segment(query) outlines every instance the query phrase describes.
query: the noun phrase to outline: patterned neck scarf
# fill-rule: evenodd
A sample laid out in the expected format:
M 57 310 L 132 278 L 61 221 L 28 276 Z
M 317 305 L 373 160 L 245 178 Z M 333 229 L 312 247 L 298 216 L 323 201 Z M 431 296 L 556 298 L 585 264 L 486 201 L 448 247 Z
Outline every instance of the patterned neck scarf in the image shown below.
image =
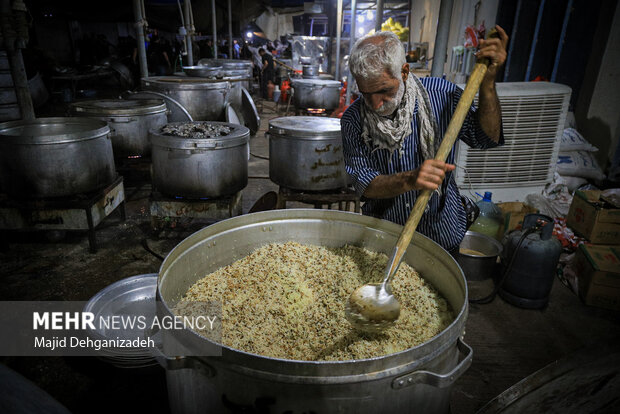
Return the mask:
M 405 84 L 405 93 L 392 119 L 379 115 L 362 103 L 361 107 L 362 127 L 362 138 L 366 144 L 374 150 L 387 148 L 390 152 L 390 158 L 394 151 L 398 150 L 401 157 L 403 153 L 402 146 L 404 139 L 412 133 L 411 122 L 415 108 L 416 100 L 418 105 L 418 119 L 420 143 L 420 149 L 425 160 L 434 158 L 440 142 L 438 125 L 433 115 L 427 91 L 416 76 L 410 73 Z

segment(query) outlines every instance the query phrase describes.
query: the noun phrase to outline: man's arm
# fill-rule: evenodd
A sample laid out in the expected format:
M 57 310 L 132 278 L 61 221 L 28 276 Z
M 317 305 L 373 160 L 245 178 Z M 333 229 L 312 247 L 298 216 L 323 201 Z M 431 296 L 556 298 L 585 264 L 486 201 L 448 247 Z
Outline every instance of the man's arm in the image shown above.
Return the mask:
M 499 142 L 501 131 L 501 109 L 495 86 L 495 78 L 499 68 L 502 66 L 506 59 L 506 47 L 508 43 L 508 36 L 500 26 L 496 26 L 499 38 L 480 40 L 480 49 L 476 55 L 479 58 L 488 58 L 490 62 L 488 69 L 482 82 L 480 87 L 478 108 L 477 115 L 480 126 L 487 136 L 496 142 Z
M 444 178 L 446 172 L 454 170 L 456 166 L 437 160 L 425 160 L 421 167 L 415 170 L 402 172 L 389 175 L 380 175 L 374 178 L 363 193 L 363 197 L 380 199 L 385 198 L 392 198 L 409 191 L 426 189 L 433 190 L 437 189 L 441 184 Z

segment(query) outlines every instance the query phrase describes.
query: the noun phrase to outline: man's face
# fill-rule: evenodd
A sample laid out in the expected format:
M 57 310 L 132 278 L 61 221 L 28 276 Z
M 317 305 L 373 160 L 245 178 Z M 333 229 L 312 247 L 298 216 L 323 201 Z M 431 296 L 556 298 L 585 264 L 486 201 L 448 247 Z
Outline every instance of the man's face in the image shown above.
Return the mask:
M 368 108 L 372 110 L 380 116 L 390 116 L 398 107 L 404 94 L 404 81 L 405 77 L 399 78 L 395 78 L 386 71 L 379 77 L 368 79 L 356 79 L 360 91 Z

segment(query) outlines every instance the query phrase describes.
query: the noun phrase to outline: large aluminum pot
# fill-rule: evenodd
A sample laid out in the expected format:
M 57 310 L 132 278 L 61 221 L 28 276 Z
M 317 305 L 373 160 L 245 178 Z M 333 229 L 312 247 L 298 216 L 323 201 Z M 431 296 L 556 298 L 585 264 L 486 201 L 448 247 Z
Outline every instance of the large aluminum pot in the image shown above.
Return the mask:
M 163 100 L 158 99 L 142 100 L 105 99 L 105 100 L 84 101 L 71 104 L 71 114 L 77 116 L 94 117 L 107 122 L 110 129 L 113 148 L 115 157 L 142 156 L 149 156 L 151 152 L 151 147 L 148 134 L 150 129 L 159 129 L 167 123 L 166 105 Z
M 105 122 L 89 118 L 62 118 L 58 117 L 13 121 L 0 124 L 0 172 L 1 186 L 8 194 L 17 198 L 37 198 L 69 196 L 94 191 L 111 183 L 115 177 L 115 166 L 109 128 Z
M 293 79 L 292 86 L 294 90 L 293 98 L 295 107 L 299 109 L 314 108 L 320 108 L 328 110 L 332 110 L 338 107 L 340 99 L 340 92 L 341 86 L 339 81 L 332 80 L 310 79 Z
M 161 93 L 169 96 L 182 105 L 189 113 L 192 117 L 194 121 L 215 121 L 224 119 L 224 110 L 225 98 L 230 88 L 230 84 L 225 81 L 176 76 L 160 76 L 156 77 L 142 78 L 142 89 L 155 92 Z M 173 106 L 170 106 L 171 112 L 168 118 L 169 122 L 179 122 L 186 121 L 187 117 Z
M 172 413 L 233 412 L 230 407 L 246 408 L 247 412 L 260 412 L 258 404 L 267 402 L 269 413 L 295 412 L 375 414 L 379 413 L 449 413 L 451 387 L 471 364 L 472 351 L 460 338 L 464 333 L 468 310 L 467 287 L 463 273 L 453 258 L 437 244 L 417 232 L 403 260 L 412 266 L 444 296 L 455 311 L 456 318 L 448 328 L 427 342 L 404 351 L 376 358 L 360 360 L 311 362 L 270 358 L 219 345 L 188 330 L 166 332 L 186 346 L 220 347 L 221 357 L 158 357 L 167 369 L 168 394 Z M 257 213 L 232 218 L 207 227 L 184 240 L 171 251 L 160 268 L 157 290 L 160 312 L 169 317 L 172 308 L 192 284 L 202 277 L 247 255 L 257 248 L 268 243 L 289 241 L 334 247 L 350 244 L 390 254 L 403 228 L 391 222 L 347 212 L 308 209 L 304 210 L 289 209 Z
M 230 127 L 230 133 L 218 137 L 201 139 L 162 134 L 160 129 L 149 131 L 152 145 L 152 175 L 153 185 L 158 191 L 171 196 L 178 196 L 190 198 L 218 197 L 235 193 L 241 190 L 248 184 L 249 129 L 243 126 L 221 122 L 195 122 L 191 123 L 170 123 L 171 127 L 192 124 L 205 124 Z
M 292 116 L 275 118 L 269 121 L 269 129 L 266 135 L 269 137 L 269 169 L 270 179 L 277 184 L 292 189 L 314 191 L 343 188 L 347 186 L 348 178 L 345 168 L 339 119 L 333 118 L 305 116 Z

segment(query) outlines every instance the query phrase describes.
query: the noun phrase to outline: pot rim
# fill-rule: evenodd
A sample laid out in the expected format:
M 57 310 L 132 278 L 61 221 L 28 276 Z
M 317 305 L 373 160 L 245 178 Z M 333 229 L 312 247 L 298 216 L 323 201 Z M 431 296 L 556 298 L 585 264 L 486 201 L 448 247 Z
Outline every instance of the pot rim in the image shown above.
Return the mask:
M 149 130 L 149 136 L 153 147 L 157 146 L 169 149 L 195 150 L 197 149 L 210 150 L 231 148 L 247 144 L 250 138 L 250 132 L 248 128 L 241 125 L 217 121 L 195 121 L 191 122 L 170 122 L 165 125 L 198 124 L 212 124 L 230 127 L 232 132 L 229 135 L 211 138 L 191 138 L 172 135 L 165 135 L 160 133 L 162 127 Z
M 266 134 L 275 136 L 273 138 L 313 140 L 323 140 L 327 139 L 332 140 L 334 139 L 341 140 L 341 133 L 340 120 L 336 118 L 327 118 L 311 116 L 285 116 L 270 119 L 268 130 Z M 298 127 L 287 127 L 286 123 L 293 123 L 296 122 L 305 124 Z M 316 130 L 322 126 L 327 130 Z
M 331 88 L 340 88 L 342 84 L 338 81 L 334 80 L 320 79 L 316 79 L 304 78 L 302 79 L 296 79 L 292 80 L 291 85 L 294 88 L 296 84 L 302 87 L 317 87 L 326 88 L 324 87 Z
M 208 364 L 212 359 L 216 364 L 225 362 L 238 370 L 249 371 L 270 377 L 291 375 L 293 370 L 298 369 L 295 374 L 313 381 L 320 377 L 341 378 L 345 375 L 351 383 L 360 380 L 371 372 L 374 378 L 389 376 L 412 369 L 425 363 L 439 352 L 451 346 L 463 335 L 468 311 L 468 290 L 464 273 L 456 260 L 435 242 L 420 233 L 415 233 L 413 240 L 418 244 L 433 250 L 424 250 L 432 256 L 443 256 L 456 273 L 463 300 L 461 308 L 455 310 L 455 318 L 447 328 L 426 342 L 399 352 L 367 359 L 336 361 L 308 361 L 274 358 L 239 350 L 210 340 L 189 329 L 184 329 L 177 339 L 186 338 L 205 342 L 222 349 L 222 357 L 194 357 Z M 301 209 L 287 209 L 248 214 L 224 220 L 198 231 L 182 241 L 167 255 L 158 272 L 157 291 L 156 297 L 168 314 L 173 314 L 161 292 L 169 268 L 192 245 L 238 229 L 242 225 L 259 225 L 264 226 L 271 222 L 294 220 L 307 220 L 311 222 L 318 220 L 336 220 L 380 230 L 397 238 L 404 227 L 388 221 L 354 213 L 331 210 Z
M 150 115 L 164 112 L 168 109 L 163 99 L 146 99 L 142 100 L 120 99 L 99 99 L 93 100 L 71 103 L 71 110 L 74 115 L 87 116 L 122 117 L 129 116 Z M 110 107 L 100 106 L 96 104 L 110 103 L 115 104 L 121 103 L 132 103 L 134 107 Z
M 143 87 L 153 86 L 157 90 L 214 90 L 227 89 L 230 87 L 228 82 L 218 79 L 184 77 L 178 76 L 156 76 L 154 77 L 142 78 L 141 82 Z M 177 82 L 172 79 L 182 79 L 185 81 Z
M 49 117 L 45 118 L 38 118 L 31 120 L 18 120 L 5 122 L 0 124 L 0 145 L 29 145 L 52 144 L 60 144 L 97 139 L 110 133 L 110 128 L 106 122 L 95 118 L 83 117 Z M 46 132 L 39 135 L 7 134 L 7 130 L 14 129 L 31 125 L 35 126 L 44 124 L 65 125 L 71 124 L 83 127 L 79 131 L 67 133 L 60 132 L 51 134 Z

